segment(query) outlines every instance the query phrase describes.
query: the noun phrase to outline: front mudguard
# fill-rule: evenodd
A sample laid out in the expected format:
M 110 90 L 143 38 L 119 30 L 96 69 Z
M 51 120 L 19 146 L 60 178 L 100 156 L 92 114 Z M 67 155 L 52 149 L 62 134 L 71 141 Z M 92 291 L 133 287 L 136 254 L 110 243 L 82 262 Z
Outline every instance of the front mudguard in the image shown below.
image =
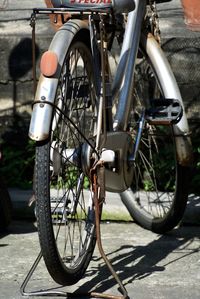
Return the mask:
M 53 107 L 56 96 L 57 89 L 61 71 L 63 63 L 68 51 L 70 45 L 77 34 L 79 34 L 83 38 L 84 42 L 89 40 L 89 31 L 87 23 L 85 21 L 77 20 L 70 20 L 62 26 L 56 33 L 49 47 L 49 51 L 53 51 L 57 55 L 58 61 L 58 65 L 56 73 L 51 77 L 46 77 L 41 74 L 39 80 L 33 105 L 33 109 L 29 129 L 29 137 L 33 140 L 37 141 L 41 141 L 46 140 L 49 136 L 50 129 L 52 118 Z
M 142 35 L 141 39 L 141 43 L 151 61 L 153 67 L 158 77 L 162 91 L 165 97 L 166 98 L 179 100 L 182 106 L 183 110 L 183 115 L 180 121 L 175 125 L 173 125 L 173 129 L 175 138 L 177 159 L 180 165 L 186 167 L 191 167 L 193 160 L 193 154 L 189 128 L 187 118 L 184 107 L 184 104 L 180 92 L 179 88 L 176 82 L 175 78 L 168 61 L 165 56 L 160 46 L 152 35 L 148 34 L 149 35 Z

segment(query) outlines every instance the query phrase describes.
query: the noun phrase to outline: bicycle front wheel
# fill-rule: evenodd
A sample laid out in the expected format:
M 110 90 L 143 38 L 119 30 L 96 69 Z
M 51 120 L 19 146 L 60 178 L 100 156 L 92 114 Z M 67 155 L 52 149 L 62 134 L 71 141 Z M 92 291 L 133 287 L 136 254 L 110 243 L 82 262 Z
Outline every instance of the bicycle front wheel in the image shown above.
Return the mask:
M 64 285 L 70 285 L 76 283 L 83 275 L 90 261 L 95 245 L 95 216 L 92 191 L 90 191 L 90 182 L 89 175 L 83 167 L 82 155 L 84 154 L 84 147 L 89 143 L 91 144 L 95 131 L 97 116 L 97 111 L 92 64 L 92 58 L 89 50 L 83 42 L 73 41 L 69 48 L 63 64 L 57 90 L 49 140 L 46 143 L 38 144 L 36 150 L 35 181 L 36 209 L 38 224 L 39 238 L 43 257 L 48 270 L 53 279 L 58 283 Z M 86 162 L 84 167 L 87 168 Z
M 134 140 L 138 139 L 141 123 L 143 127 L 138 153 L 135 160 L 134 169 L 134 176 L 132 185 L 130 189 L 121 194 L 122 200 L 134 220 L 145 228 L 157 233 L 164 233 L 175 227 L 180 222 L 186 206 L 188 194 L 189 172 L 189 167 L 182 166 L 177 159 L 177 138 L 183 138 L 175 133 L 174 125 L 152 124 L 145 120 L 144 114 L 147 108 L 150 107 L 155 100 L 160 102 L 166 98 L 164 91 L 167 90 L 167 80 L 160 80 L 160 76 L 146 50 L 141 47 L 137 65 L 135 72 L 134 105 L 130 114 L 128 129 Z M 169 89 L 173 87 L 177 89 L 175 80 L 172 75 L 171 79 L 172 83 Z

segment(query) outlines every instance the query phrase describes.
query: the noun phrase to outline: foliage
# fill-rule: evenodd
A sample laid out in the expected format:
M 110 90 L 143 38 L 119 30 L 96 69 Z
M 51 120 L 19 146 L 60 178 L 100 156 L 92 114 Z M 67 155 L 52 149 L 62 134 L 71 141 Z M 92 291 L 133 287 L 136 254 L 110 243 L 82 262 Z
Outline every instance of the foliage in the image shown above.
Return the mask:
M 0 172 L 5 182 L 8 187 L 16 187 L 24 189 L 32 188 L 33 180 L 34 157 L 35 149 L 34 144 L 31 140 L 27 140 L 27 144 L 23 147 L 14 146 L 9 144 L 3 144 L 3 158 L 1 163 Z

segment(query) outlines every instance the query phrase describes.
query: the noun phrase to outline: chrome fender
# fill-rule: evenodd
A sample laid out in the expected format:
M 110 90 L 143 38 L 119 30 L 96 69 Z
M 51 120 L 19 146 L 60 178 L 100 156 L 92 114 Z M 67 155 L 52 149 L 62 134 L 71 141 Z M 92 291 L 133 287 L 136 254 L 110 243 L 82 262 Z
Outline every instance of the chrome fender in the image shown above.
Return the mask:
M 41 74 L 40 76 L 33 105 L 33 109 L 29 129 L 29 137 L 33 140 L 37 141 L 41 141 L 46 140 L 49 136 L 50 128 L 52 119 L 52 115 L 53 107 L 56 95 L 57 88 L 62 66 L 67 53 L 69 47 L 75 35 L 81 30 L 87 30 L 89 33 L 89 30 L 86 22 L 79 20 L 70 20 L 59 29 L 56 33 L 50 45 L 49 50 L 54 52 L 57 56 L 58 60 L 58 65 L 56 73 L 51 77 L 46 77 Z
M 179 164 L 183 166 L 187 166 L 191 167 L 191 164 L 193 159 L 193 155 L 191 141 L 189 135 L 190 135 L 188 123 L 184 107 L 184 104 L 177 84 L 175 78 L 168 61 L 165 56 L 160 46 L 151 34 L 147 35 L 149 36 L 142 35 L 141 42 L 151 60 L 154 69 L 156 70 L 164 96 L 167 98 L 177 99 L 182 104 L 183 110 L 183 115 L 180 121 L 175 125 L 173 127 L 176 138 L 175 138 L 177 153 L 177 157 Z

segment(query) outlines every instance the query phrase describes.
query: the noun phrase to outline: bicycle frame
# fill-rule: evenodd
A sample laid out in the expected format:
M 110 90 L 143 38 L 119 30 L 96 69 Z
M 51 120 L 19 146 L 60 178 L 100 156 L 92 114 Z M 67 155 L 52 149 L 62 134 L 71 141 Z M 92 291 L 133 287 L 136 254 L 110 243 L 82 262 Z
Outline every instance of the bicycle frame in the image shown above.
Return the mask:
M 135 10 L 129 13 L 127 26 L 122 47 L 120 59 L 118 67 L 116 72 L 116 76 L 113 85 L 113 92 L 115 96 L 116 94 L 117 87 L 122 85 L 120 92 L 119 98 L 119 102 L 113 125 L 114 130 L 125 130 L 127 126 L 127 121 L 130 109 L 130 105 L 132 100 L 132 93 L 134 82 L 134 74 L 135 66 L 139 44 L 141 33 L 142 22 L 144 17 L 146 5 L 146 1 L 135 0 L 136 6 Z
M 140 42 L 147 52 L 153 62 L 153 66 L 157 73 L 159 73 L 159 79 L 162 86 L 168 86 L 163 92 L 165 98 L 171 98 L 178 99 L 183 108 L 183 115 L 179 123 L 173 126 L 175 135 L 177 135 L 176 141 L 177 151 L 177 158 L 181 166 L 191 166 L 192 156 L 191 142 L 188 136 L 190 134 L 186 115 L 183 102 L 178 86 L 174 84 L 174 76 L 168 63 L 160 47 L 153 36 L 150 34 L 146 37 L 145 35 L 141 35 L 141 27 L 146 5 L 146 1 L 136 0 L 136 8 L 134 11 L 129 13 L 127 26 L 122 48 L 119 64 L 116 72 L 116 76 L 113 85 L 113 93 L 116 97 L 116 91 L 123 81 L 124 83 L 119 96 L 119 102 L 113 125 L 114 130 L 125 130 L 130 109 L 130 104 L 132 100 L 132 93 L 134 82 L 134 71 L 138 48 Z M 166 84 L 162 84 L 162 82 L 169 82 Z
M 61 285 L 73 285 L 82 278 L 92 257 L 96 236 L 101 255 L 121 288 L 124 298 L 127 298 L 127 292 L 114 272 L 102 249 L 99 227 L 102 209 L 106 196 L 106 191 L 120 193 L 123 201 L 134 220 L 146 228 L 157 233 L 164 233 L 170 230 L 180 222 L 187 201 L 188 173 L 192 155 L 187 121 L 182 100 L 175 78 L 158 42 L 153 35 L 155 19 L 151 21 L 154 11 L 154 3 L 150 2 L 150 11 L 145 15 L 147 0 L 134 0 L 135 9 L 129 12 L 127 24 L 124 16 L 116 16 L 114 4 L 134 3 L 133 0 L 108 0 L 110 5 L 103 11 L 103 4 L 94 9 L 90 6 L 95 0 L 90 1 L 86 11 L 82 6 L 75 7 L 70 6 L 71 12 L 76 11 L 56 33 L 47 52 L 41 58 L 41 75 L 37 89 L 29 133 L 30 137 L 37 141 L 45 141 L 36 145 L 35 182 L 35 197 L 37 201 L 37 216 L 41 252 L 36 261 L 22 288 L 23 294 L 27 282 L 42 256 L 49 272 L 55 282 Z M 112 85 L 110 57 L 114 39 L 123 40 L 122 48 L 117 69 L 114 73 L 114 81 Z M 76 0 L 53 0 L 59 8 L 46 10 L 46 14 L 67 14 L 68 4 Z M 125 33 L 122 37 L 124 25 L 126 25 Z M 60 8 L 62 2 L 66 7 Z M 117 109 L 113 116 L 113 108 Z M 42 295 L 42 291 L 35 294 Z
M 184 107 L 178 87 L 175 83 L 174 76 L 164 55 L 159 45 L 151 34 L 146 35 L 142 35 L 142 24 L 145 12 L 146 1 L 135 0 L 135 9 L 128 14 L 128 19 L 119 62 L 112 88 L 113 100 L 117 97 L 119 98 L 118 104 L 112 127 L 114 132 L 109 135 L 105 131 L 106 136 L 105 139 L 110 139 L 106 145 L 113 143 L 116 146 L 120 147 L 120 135 L 126 144 L 126 137 L 123 132 L 126 130 L 129 113 L 132 100 L 132 93 L 134 82 L 134 73 L 139 44 L 139 42 L 151 58 L 153 63 L 153 67 L 159 75 L 160 82 L 167 82 L 167 84 L 162 84 L 167 87 L 163 92 L 165 98 L 173 98 L 179 100 L 183 107 Z M 47 78 L 42 75 L 36 93 L 34 107 L 31 119 L 29 135 L 33 140 L 39 141 L 47 139 L 49 135 L 49 131 L 52 115 L 54 100 L 56 93 L 60 69 L 53 78 Z M 88 31 L 88 27 L 85 22 L 78 20 L 68 21 L 64 26 L 62 30 L 58 31 L 53 40 L 49 49 L 57 53 L 59 61 L 60 66 L 65 58 L 67 48 L 76 33 L 80 30 Z M 184 109 L 182 118 L 177 124 L 173 126 L 175 135 L 177 136 L 176 140 L 177 150 L 177 158 L 180 165 L 187 166 L 191 165 L 192 153 L 189 135 L 189 130 L 186 115 Z M 98 133 L 102 131 L 102 122 L 99 120 Z M 65 29 L 69 32 L 66 39 Z M 124 186 L 116 192 L 118 192 L 128 186 Z M 122 176 L 120 176 L 117 181 L 120 182 Z M 120 87 L 120 93 L 116 94 Z M 129 149 L 125 147 L 125 153 Z

